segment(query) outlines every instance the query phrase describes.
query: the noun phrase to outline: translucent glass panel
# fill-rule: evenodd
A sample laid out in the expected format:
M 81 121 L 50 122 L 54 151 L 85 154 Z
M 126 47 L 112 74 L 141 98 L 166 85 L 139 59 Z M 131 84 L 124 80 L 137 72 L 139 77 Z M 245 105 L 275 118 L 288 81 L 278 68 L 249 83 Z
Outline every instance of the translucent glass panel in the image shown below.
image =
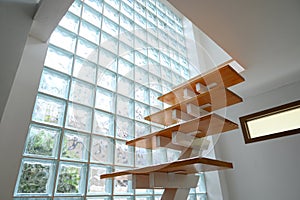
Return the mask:
M 122 139 L 132 139 L 134 136 L 134 121 L 123 117 L 118 116 L 116 122 L 116 137 Z
M 97 63 L 98 51 L 98 46 L 82 38 L 79 38 L 78 41 L 77 45 L 76 54 L 83 58 L 95 63 Z
M 91 24 L 87 22 L 83 21 L 82 20 L 80 27 L 79 35 L 92 42 L 96 44 L 100 43 L 99 42 L 100 36 L 100 29 L 99 29 Z
M 122 176 L 114 178 L 114 194 L 121 195 L 127 194 L 131 194 L 133 193 L 132 186 L 132 182 L 129 178 L 128 176 Z M 133 198 L 129 196 L 128 197 L 122 196 L 116 197 L 118 196 L 114 196 L 114 199 L 121 199 L 128 200 L 128 199 L 132 200 Z M 116 171 L 126 170 L 128 168 L 124 168 L 116 167 L 115 170 Z
M 52 34 L 50 39 L 50 43 L 71 52 L 74 52 L 76 41 L 76 36 L 75 34 L 68 31 L 62 28 L 58 27 Z
M 96 77 L 96 65 L 93 63 L 83 59 L 77 58 L 76 58 L 74 62 L 73 75 L 73 76 L 77 78 L 91 83 L 95 83 Z
M 89 172 L 88 192 L 88 194 L 96 195 L 111 194 L 112 188 L 111 188 L 112 186 L 111 179 L 100 179 L 100 175 L 103 174 L 109 173 L 111 172 L 111 168 L 100 165 L 90 165 Z
M 127 146 L 124 141 L 116 140 L 115 149 L 115 163 L 116 165 L 127 166 L 132 166 L 133 164 L 133 159 L 134 157 L 133 152 L 133 148 L 131 146 Z
M 95 136 L 92 136 L 91 150 L 91 161 L 96 163 L 107 164 L 112 164 L 113 160 L 114 144 L 112 139 L 107 137 L 97 136 L 93 135 Z
M 98 69 L 97 81 L 97 85 L 110 90 L 114 91 L 116 90 L 117 78 L 116 74 L 108 70 L 101 68 Z
M 97 88 L 96 99 L 95 107 L 102 110 L 110 112 L 114 112 L 115 108 L 115 94 L 109 91 L 103 89 Z
M 95 111 L 94 118 L 93 133 L 102 135 L 113 136 L 114 134 L 114 116 L 111 114 L 110 114 L 103 112 L 99 111 Z
M 71 86 L 70 94 L 70 98 L 69 99 L 74 102 L 75 102 L 89 106 L 92 106 L 94 102 L 94 89 L 93 85 L 88 84 L 84 82 L 74 79 L 73 80 Z
M 88 132 L 92 131 L 91 130 L 91 125 L 92 111 L 90 108 L 83 106 L 75 104 L 70 103 L 68 106 L 67 116 L 66 123 L 66 127 L 71 129 L 83 131 Z

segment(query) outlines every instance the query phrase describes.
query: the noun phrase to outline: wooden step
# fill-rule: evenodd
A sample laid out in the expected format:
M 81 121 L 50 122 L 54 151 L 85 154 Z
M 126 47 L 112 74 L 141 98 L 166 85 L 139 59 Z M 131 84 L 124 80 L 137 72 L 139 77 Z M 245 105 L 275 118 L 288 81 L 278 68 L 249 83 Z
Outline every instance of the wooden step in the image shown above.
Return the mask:
M 184 97 L 186 92 L 186 90 L 189 94 L 191 92 L 197 95 L 198 94 L 202 92 L 197 91 L 196 85 L 199 83 L 203 86 L 209 87 L 210 86 L 225 88 L 235 85 L 244 81 L 244 78 L 232 68 L 228 62 L 226 63 L 228 64 L 224 64 L 204 74 L 195 77 L 180 85 L 175 88 L 170 92 L 159 97 L 157 99 L 168 104 L 173 105 L 185 100 L 190 97 Z
M 183 150 L 183 147 L 172 143 L 172 133 L 178 131 L 184 133 L 189 134 L 193 132 L 200 132 L 193 136 L 198 138 L 202 138 L 207 136 L 221 133 L 236 129 L 238 128 L 238 125 L 235 123 L 218 115 L 213 113 L 209 115 L 201 117 L 188 121 L 184 123 L 175 125 L 160 131 L 143 136 L 126 142 L 127 145 L 133 146 L 150 149 L 155 149 L 159 147 L 165 147 L 174 149 L 179 150 Z M 162 137 L 166 140 L 157 142 L 158 137 Z
M 208 112 L 211 112 L 237 103 L 242 102 L 242 98 L 237 95 L 226 88 L 214 88 L 208 92 L 201 94 L 189 99 L 183 101 L 172 106 L 168 108 L 153 114 L 145 117 L 146 120 L 161 124 L 167 126 L 180 122 L 180 119 L 183 119 L 185 121 L 197 118 L 189 113 L 188 112 L 188 104 L 199 107 L 203 107 L 202 109 Z
M 216 160 L 207 158 L 199 157 L 195 157 L 191 158 L 183 159 L 172 162 L 156 165 L 141 168 L 130 170 L 115 172 L 108 174 L 104 174 L 100 175 L 100 178 L 111 178 L 119 176 L 127 175 L 144 174 L 149 174 L 153 172 L 163 172 L 167 173 L 184 174 L 192 174 L 202 172 L 210 171 L 214 171 L 233 168 L 233 167 L 232 163 Z

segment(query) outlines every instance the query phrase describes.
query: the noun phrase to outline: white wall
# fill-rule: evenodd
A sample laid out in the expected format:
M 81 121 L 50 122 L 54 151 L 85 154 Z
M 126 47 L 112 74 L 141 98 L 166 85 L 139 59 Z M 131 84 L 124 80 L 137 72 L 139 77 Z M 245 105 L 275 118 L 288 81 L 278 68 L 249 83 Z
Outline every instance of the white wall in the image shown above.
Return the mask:
M 284 199 L 289 200 L 299 200 L 300 196 L 300 155 L 300 134 L 249 144 L 245 144 L 241 130 L 237 130 L 221 136 L 216 146 L 216 153 L 219 158 L 232 161 L 234 165 L 234 169 L 220 172 L 222 189 L 223 189 L 224 200 L 280 200 Z M 294 101 L 300 99 L 300 81 L 263 94 L 245 99 L 243 103 L 227 108 L 227 117 L 234 121 L 239 123 L 238 117 Z

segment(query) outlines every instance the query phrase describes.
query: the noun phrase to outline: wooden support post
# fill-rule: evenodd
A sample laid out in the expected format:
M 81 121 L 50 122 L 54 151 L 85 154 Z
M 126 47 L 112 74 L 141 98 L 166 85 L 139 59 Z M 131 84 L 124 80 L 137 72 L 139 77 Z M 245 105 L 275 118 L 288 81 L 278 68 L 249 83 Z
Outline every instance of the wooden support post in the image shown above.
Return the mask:
M 185 99 L 189 99 L 196 96 L 195 92 L 192 90 L 188 88 L 184 88 L 183 93 L 183 98 Z
M 204 108 L 211 107 L 211 104 L 207 103 L 209 104 L 205 104 L 201 106 L 197 106 L 191 103 L 188 103 L 187 106 L 187 114 L 191 115 L 195 117 L 198 117 L 203 116 L 209 114 L 209 112 L 205 110 L 204 109 Z
M 178 122 L 181 121 L 186 121 L 194 119 L 195 117 L 192 116 L 186 113 L 176 109 L 172 110 L 172 119 L 178 121 Z
M 198 138 L 194 136 L 200 132 L 197 132 L 197 131 L 190 134 L 183 133 L 178 131 L 174 131 L 173 133 L 172 131 L 172 143 L 178 145 L 189 148 L 197 150 L 207 150 L 209 146 L 210 142 L 210 141 L 204 138 Z

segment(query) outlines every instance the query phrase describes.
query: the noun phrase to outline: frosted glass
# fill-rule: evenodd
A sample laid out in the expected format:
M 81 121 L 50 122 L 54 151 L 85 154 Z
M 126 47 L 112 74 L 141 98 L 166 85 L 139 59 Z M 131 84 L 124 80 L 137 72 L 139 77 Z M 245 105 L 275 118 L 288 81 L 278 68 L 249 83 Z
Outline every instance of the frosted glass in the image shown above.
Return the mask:
M 99 165 L 90 165 L 89 172 L 88 192 L 88 194 L 92 195 L 93 194 L 110 194 L 112 189 L 111 186 L 112 182 L 111 179 L 100 179 L 100 175 L 108 173 L 110 173 L 112 168 Z
M 121 58 L 119 58 L 118 65 L 118 73 L 122 75 L 127 78 L 133 79 L 134 71 L 134 65 L 131 63 Z
M 74 52 L 76 41 L 76 35 L 62 28 L 58 27 L 57 27 L 52 34 L 50 38 L 50 43 L 71 52 Z
M 32 116 L 32 120 L 35 121 L 47 124 L 57 125 L 58 126 L 62 126 L 65 108 L 65 103 L 64 101 L 53 98 L 43 95 L 38 95 L 35 103 L 34 110 Z
M 146 17 L 147 12 L 146 8 L 139 3 L 135 3 L 135 4 L 134 8 L 136 12 L 140 14 L 141 16 Z
M 49 196 L 52 194 L 53 184 L 55 165 L 53 161 L 44 161 L 33 159 L 26 159 L 26 158 L 22 160 L 22 161 L 16 186 L 15 191 L 15 195 L 24 195 L 39 196 L 37 195 Z
M 170 58 L 166 55 L 162 53 L 160 55 L 160 61 L 161 65 L 162 65 L 168 68 L 170 67 Z
M 115 108 L 115 97 L 114 93 L 113 93 L 109 91 L 98 88 L 97 87 L 96 100 L 95 107 L 99 109 L 104 110 L 110 112 L 114 112 Z
M 125 144 L 125 141 L 122 141 L 116 140 L 115 153 L 115 163 L 116 165 L 131 166 L 133 165 L 133 149 L 132 147 Z
M 145 117 L 149 115 L 149 107 L 143 104 L 139 103 L 135 103 L 135 119 L 141 121 L 148 123 L 150 122 L 145 120 L 144 121 L 144 117 Z
M 161 109 L 163 108 L 162 102 L 157 99 L 158 97 L 162 96 L 162 94 L 154 91 L 152 90 L 150 90 L 150 105 L 158 108 Z
M 130 47 L 133 47 L 134 39 L 134 37 L 132 33 L 131 32 L 121 28 L 120 31 L 119 40 L 126 44 Z
M 135 157 L 135 166 L 138 167 L 145 167 L 151 165 L 151 151 L 147 149 L 141 148 L 137 148 L 136 146 Z
M 135 100 L 142 102 L 146 104 L 149 104 L 149 89 L 141 85 L 137 84 L 135 84 Z
M 134 55 L 134 49 L 129 46 L 125 44 L 120 42 L 119 45 L 119 54 L 118 52 L 119 56 L 120 56 L 128 61 L 133 63 Z
M 147 41 L 147 34 L 144 28 L 138 25 L 136 25 L 135 28 L 135 35 L 144 41 Z
M 92 83 L 95 83 L 96 77 L 96 66 L 95 64 L 83 59 L 77 58 L 76 58 L 74 63 L 73 76 L 85 81 Z
M 159 62 L 159 57 L 158 50 L 153 48 L 149 48 L 148 50 L 148 54 L 149 58 L 153 59 L 154 61 Z
M 85 134 L 81 134 L 76 132 L 69 131 L 65 131 L 64 134 L 62 145 L 61 154 L 61 158 L 69 160 L 82 161 L 87 161 L 88 157 L 89 143 L 89 135 Z
M 80 16 L 81 12 L 81 10 L 82 4 L 80 0 L 75 0 L 73 4 L 70 6 L 69 11 L 73 13 L 78 16 Z
M 119 27 L 117 24 L 105 17 L 103 17 L 103 19 L 102 30 L 108 33 L 112 36 L 116 37 L 117 39 L 118 35 Z
M 155 14 L 156 14 L 156 9 L 155 4 L 154 4 L 149 1 L 148 0 L 146 6 L 148 10 L 149 10 Z
M 98 51 L 98 46 L 84 39 L 80 38 L 78 40 L 76 54 L 86 59 L 95 63 L 97 63 Z
M 119 78 L 118 76 L 118 91 L 116 91 L 120 94 L 122 94 L 128 97 L 133 98 L 134 96 L 134 86 L 133 81 L 130 80 L 126 78 L 120 76 Z
M 107 89 L 114 91 L 116 90 L 116 74 L 107 70 L 102 68 L 98 68 L 97 83 L 100 86 Z
M 104 4 L 104 6 L 103 15 L 105 16 L 116 23 L 120 22 L 119 21 L 119 14 L 117 10 L 113 8 L 109 5 L 108 4 Z
M 113 71 L 116 71 L 117 69 L 117 56 L 114 54 L 104 49 L 102 49 L 100 50 L 99 59 L 99 64 L 105 68 L 109 69 Z
M 59 141 L 61 132 L 60 129 L 52 128 L 49 127 L 32 124 L 31 124 L 29 128 L 29 130 L 25 144 L 25 146 L 24 155 L 28 155 L 43 156 L 47 157 L 56 158 L 57 156 Z
M 51 70 L 44 68 L 41 78 L 40 84 L 39 87 L 39 91 L 42 92 L 55 96 L 63 98 L 66 98 L 68 94 L 69 86 L 69 81 L 70 83 L 69 77 Z
M 119 53 L 118 52 L 118 40 L 103 32 L 102 31 L 101 38 L 101 44 L 100 44 L 102 48 L 104 48 L 115 54 Z
M 134 3 L 134 0 L 123 0 L 123 2 L 124 2 L 131 7 L 133 7 Z
M 94 101 L 94 89 L 93 85 L 91 85 L 79 80 L 73 79 L 71 86 L 70 95 L 69 99 L 72 101 L 86 105 L 91 106 L 92 106 Z
M 148 68 L 147 57 L 145 56 L 141 53 L 137 51 L 135 53 L 135 65 L 143 68 L 146 69 Z
M 151 133 L 150 130 L 150 126 L 147 124 L 139 122 L 136 122 L 135 125 L 135 138 L 142 137 L 140 136 L 146 135 Z
M 142 27 L 142 28 L 146 29 L 147 23 L 146 22 L 146 18 L 145 18 L 139 14 L 137 13 L 135 13 L 135 23 Z
M 120 1 L 118 0 L 105 0 L 106 3 L 110 4 L 113 8 L 118 9 L 119 9 L 119 7 Z
M 67 12 L 67 13 L 62 19 L 59 24 L 61 26 L 75 33 L 77 33 L 79 25 L 79 21 L 80 21 L 79 17 L 69 12 Z
M 162 67 L 161 70 L 162 75 L 162 79 L 169 81 L 173 80 L 172 79 L 172 74 L 170 70 L 164 67 Z
M 135 78 L 136 82 L 137 82 L 144 85 L 148 85 L 149 80 L 148 73 L 148 72 L 140 68 L 136 67 L 135 72 Z
M 77 195 L 82 195 L 84 194 L 85 184 L 84 185 L 86 174 L 86 169 L 85 165 L 81 164 L 77 164 L 64 162 L 61 162 L 59 165 L 56 188 L 56 195 L 72 195 L 70 194 Z
M 126 117 L 133 118 L 133 114 L 134 108 L 133 100 L 126 98 L 127 97 L 118 96 L 117 101 L 117 112 L 115 112 L 119 115 L 125 116 Z
M 73 59 L 73 55 L 64 51 L 59 49 L 52 46 L 49 46 L 46 57 L 45 62 L 45 66 L 47 66 L 53 69 L 60 71 L 64 73 L 70 74 L 71 72 Z
M 102 12 L 103 5 L 102 0 L 85 0 L 84 2 L 88 5 L 95 9 L 99 12 Z
M 113 115 L 103 112 L 99 111 L 95 111 L 94 119 L 93 132 L 94 133 L 103 135 L 112 136 L 114 135 L 114 119 Z
M 136 0 L 137 3 L 138 1 L 141 5 L 145 6 L 146 4 L 146 0 Z
M 96 44 L 100 43 L 99 42 L 100 33 L 100 29 L 99 29 L 92 25 L 84 21 L 82 21 L 81 24 L 80 28 L 79 35 L 92 42 Z
M 114 144 L 112 139 L 110 138 L 98 136 L 92 136 L 91 153 L 91 161 L 94 162 L 104 164 L 112 164 L 113 160 L 113 154 Z
M 121 8 L 120 10 L 122 14 L 123 14 L 132 20 L 133 18 L 134 12 L 132 8 L 123 2 L 121 4 Z
M 134 21 L 133 23 L 132 19 L 130 19 L 124 15 L 121 14 L 120 17 L 120 26 L 121 26 L 125 29 L 131 32 L 134 28 Z
M 153 46 L 154 48 L 158 48 L 159 46 L 158 40 L 155 36 L 150 33 L 148 33 L 147 40 L 149 46 Z M 158 49 L 163 52 L 165 50 L 160 48 Z
M 100 28 L 101 24 L 101 20 L 102 18 L 101 14 L 97 12 L 93 9 L 88 6 L 85 5 L 83 8 L 82 18 L 87 21 L 94 25 L 95 25 L 95 26 Z
M 71 129 L 79 130 L 89 132 L 91 131 L 91 122 L 92 110 L 89 108 L 82 106 L 70 103 L 68 106 L 68 109 L 66 123 L 66 127 L 70 128 Z
M 134 124 L 133 120 L 127 119 L 128 118 L 119 117 L 118 115 L 116 122 L 116 137 L 122 139 L 132 139 L 134 135 Z
M 149 84 L 150 88 L 159 92 L 163 91 L 162 90 L 162 82 L 160 78 L 154 75 L 150 74 L 149 77 Z M 159 70 L 156 74 L 154 70 L 153 68 L 153 73 L 157 75 L 160 75 L 160 68 L 156 69 Z

